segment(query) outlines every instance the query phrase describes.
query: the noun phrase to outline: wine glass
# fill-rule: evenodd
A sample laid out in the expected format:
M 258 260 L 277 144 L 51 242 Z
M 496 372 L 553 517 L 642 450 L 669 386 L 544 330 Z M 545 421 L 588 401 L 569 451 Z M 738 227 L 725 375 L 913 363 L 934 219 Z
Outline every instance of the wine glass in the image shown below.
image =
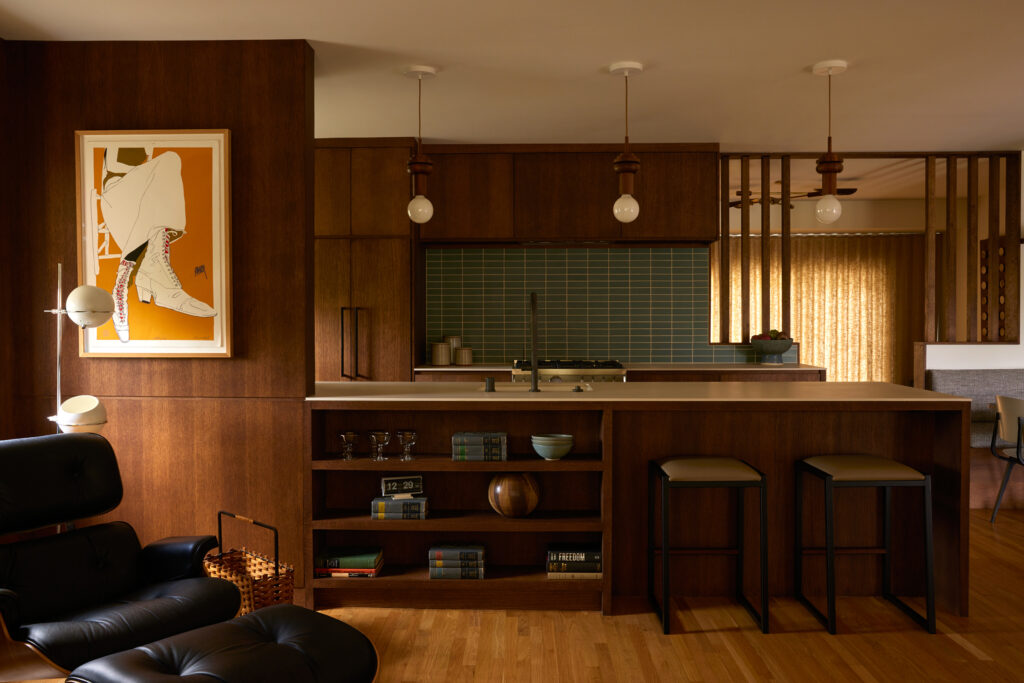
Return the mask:
M 388 431 L 371 431 L 369 434 L 372 444 L 376 449 L 376 455 L 371 460 L 375 462 L 381 462 L 387 460 L 389 457 L 383 455 L 383 448 L 390 443 L 391 437 L 391 433 Z
M 399 442 L 403 448 L 403 453 L 400 460 L 406 462 L 414 460 L 414 458 L 411 454 L 412 446 L 416 444 L 417 435 L 415 431 L 409 430 L 402 430 L 397 432 Z
M 353 460 L 353 448 L 358 437 L 358 433 L 351 431 L 345 431 L 343 432 L 339 432 L 338 437 L 342 445 L 342 459 L 347 460 Z

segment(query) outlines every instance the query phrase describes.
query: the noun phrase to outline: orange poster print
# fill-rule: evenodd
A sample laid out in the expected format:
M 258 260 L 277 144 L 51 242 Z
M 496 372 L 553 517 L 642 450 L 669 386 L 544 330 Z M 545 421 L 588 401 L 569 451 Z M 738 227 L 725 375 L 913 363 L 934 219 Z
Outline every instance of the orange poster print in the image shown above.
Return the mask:
M 230 356 L 228 265 L 227 131 L 136 131 L 119 133 L 78 132 L 80 243 L 80 281 L 107 289 L 114 298 L 115 308 L 112 320 L 96 329 L 83 331 L 82 355 L 153 356 Z

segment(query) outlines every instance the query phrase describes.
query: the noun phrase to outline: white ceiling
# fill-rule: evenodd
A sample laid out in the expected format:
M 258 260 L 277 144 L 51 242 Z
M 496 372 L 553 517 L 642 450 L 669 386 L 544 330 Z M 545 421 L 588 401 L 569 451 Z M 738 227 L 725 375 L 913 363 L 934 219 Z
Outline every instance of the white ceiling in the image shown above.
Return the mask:
M 825 79 L 809 74 L 810 64 L 829 57 L 849 60 L 850 70 L 833 79 L 833 132 L 837 151 L 958 150 L 1020 149 L 1024 143 L 1023 49 L 1024 3 L 1019 0 L 866 0 L 859 2 L 787 0 L 634 0 L 518 0 L 500 3 L 484 0 L 175 0 L 0 0 L 0 37 L 10 40 L 145 40 L 306 38 L 316 51 L 316 136 L 321 137 L 410 136 L 416 131 L 416 84 L 401 75 L 405 65 L 420 63 L 439 67 L 439 77 L 424 83 L 423 130 L 427 142 L 616 142 L 623 135 L 623 81 L 606 73 L 607 64 L 618 60 L 642 60 L 647 70 L 630 79 L 630 134 L 633 142 L 719 142 L 726 151 L 818 151 L 825 145 Z

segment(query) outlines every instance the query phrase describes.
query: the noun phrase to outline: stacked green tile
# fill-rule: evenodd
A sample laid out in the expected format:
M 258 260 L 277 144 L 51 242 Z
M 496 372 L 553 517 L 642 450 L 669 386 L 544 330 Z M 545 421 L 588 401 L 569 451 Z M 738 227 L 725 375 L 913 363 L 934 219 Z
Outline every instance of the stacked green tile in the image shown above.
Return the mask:
M 709 345 L 709 250 L 703 247 L 623 248 L 523 248 L 427 249 L 426 254 L 426 329 L 428 342 L 439 341 L 446 335 L 460 335 L 463 345 L 474 348 L 474 362 L 505 364 L 515 359 L 529 357 L 529 292 L 538 292 L 538 343 L 541 358 L 617 359 L 626 362 L 752 362 L 756 358 L 749 346 Z M 795 350 L 789 351 L 785 360 L 795 360 Z

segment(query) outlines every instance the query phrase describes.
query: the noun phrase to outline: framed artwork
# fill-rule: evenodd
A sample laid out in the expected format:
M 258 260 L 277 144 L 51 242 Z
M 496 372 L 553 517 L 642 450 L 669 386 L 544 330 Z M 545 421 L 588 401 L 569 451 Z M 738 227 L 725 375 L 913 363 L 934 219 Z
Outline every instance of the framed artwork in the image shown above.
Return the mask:
M 79 236 L 79 283 L 99 286 L 114 295 L 113 319 L 99 327 L 81 330 L 80 351 L 81 356 L 134 357 L 229 357 L 231 353 L 229 130 L 76 131 L 76 172 Z

